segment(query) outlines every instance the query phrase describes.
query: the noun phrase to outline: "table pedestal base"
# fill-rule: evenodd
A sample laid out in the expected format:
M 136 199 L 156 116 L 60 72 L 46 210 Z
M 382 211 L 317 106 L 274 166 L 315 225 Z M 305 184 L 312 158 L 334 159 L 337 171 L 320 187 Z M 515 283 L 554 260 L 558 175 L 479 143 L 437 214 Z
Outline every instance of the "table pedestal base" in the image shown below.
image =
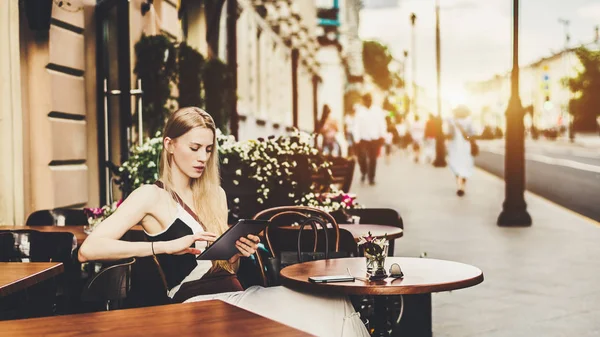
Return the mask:
M 402 317 L 399 323 L 394 325 L 392 332 L 392 337 L 432 337 L 432 315 L 431 294 L 403 295 L 404 299 L 404 309 Z

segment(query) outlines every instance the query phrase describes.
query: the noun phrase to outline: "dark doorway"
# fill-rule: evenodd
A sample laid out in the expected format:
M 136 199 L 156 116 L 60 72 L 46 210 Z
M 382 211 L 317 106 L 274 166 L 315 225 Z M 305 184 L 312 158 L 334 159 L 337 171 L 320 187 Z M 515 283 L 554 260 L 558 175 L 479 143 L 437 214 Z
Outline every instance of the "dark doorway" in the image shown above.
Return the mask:
M 100 0 L 96 6 L 97 40 L 96 60 L 97 64 L 97 98 L 99 171 L 100 181 L 100 204 L 104 205 L 119 198 L 113 194 L 113 178 L 117 177 L 114 168 L 121 165 L 128 157 L 131 140 L 132 117 L 131 110 L 131 94 L 130 90 L 131 82 L 130 55 L 129 0 Z

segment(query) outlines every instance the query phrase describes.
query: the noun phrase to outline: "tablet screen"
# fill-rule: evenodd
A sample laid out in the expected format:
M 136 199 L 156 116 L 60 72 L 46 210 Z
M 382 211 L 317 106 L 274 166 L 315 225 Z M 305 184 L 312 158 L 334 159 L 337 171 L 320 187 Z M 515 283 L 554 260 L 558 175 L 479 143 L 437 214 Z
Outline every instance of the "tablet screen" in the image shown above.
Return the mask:
M 224 233 L 203 252 L 195 259 L 200 260 L 227 260 L 239 252 L 235 244 L 238 239 L 242 237 L 246 237 L 250 234 L 257 235 L 270 223 L 266 220 L 258 220 L 240 219 L 235 225 L 231 227 Z

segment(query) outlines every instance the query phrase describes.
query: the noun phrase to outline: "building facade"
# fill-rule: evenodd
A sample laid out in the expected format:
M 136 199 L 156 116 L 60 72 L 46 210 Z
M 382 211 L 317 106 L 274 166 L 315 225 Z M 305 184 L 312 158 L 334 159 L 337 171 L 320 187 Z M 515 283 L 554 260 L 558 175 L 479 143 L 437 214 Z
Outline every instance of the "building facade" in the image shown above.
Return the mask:
M 568 104 L 572 94 L 568 88 L 563 84 L 563 79 L 576 76 L 581 65 L 572 48 L 539 60 L 520 68 L 520 80 L 519 87 L 522 104 L 528 112 L 525 118 L 526 128 L 534 125 L 539 129 L 544 129 L 567 126 L 569 122 Z M 497 126 L 505 130 L 505 115 L 511 92 L 511 74 L 508 72 L 485 81 L 468 84 L 469 104 L 472 109 L 474 117 L 480 125 Z
M 120 196 L 107 161 L 119 165 L 128 156 L 128 148 L 136 136 L 134 116 L 139 106 L 138 95 L 140 84 L 132 71 L 135 65 L 135 45 L 143 35 L 165 34 L 173 41 L 185 41 L 204 55 L 227 61 L 231 47 L 227 37 L 234 37 L 237 51 L 237 111 L 239 115 L 239 140 L 282 134 L 293 127 L 313 132 L 324 103 L 329 100 L 343 102 L 343 91 L 347 77 L 342 70 L 324 70 L 317 55 L 324 46 L 320 41 L 317 2 L 282 0 L 236 0 L 236 7 L 228 7 L 228 0 L 209 1 L 189 0 L 73 0 L 68 2 L 48 0 L 52 5 L 49 27 L 42 21 L 32 21 L 30 1 L 8 1 L 0 7 L 0 43 L 5 51 L 0 57 L 0 105 L 0 156 L 4 159 L 0 164 L 0 223 L 22 225 L 29 214 L 36 210 L 66 207 L 98 207 Z M 235 34 L 227 33 L 227 8 L 236 8 Z M 341 49 L 336 48 L 337 58 L 343 60 Z

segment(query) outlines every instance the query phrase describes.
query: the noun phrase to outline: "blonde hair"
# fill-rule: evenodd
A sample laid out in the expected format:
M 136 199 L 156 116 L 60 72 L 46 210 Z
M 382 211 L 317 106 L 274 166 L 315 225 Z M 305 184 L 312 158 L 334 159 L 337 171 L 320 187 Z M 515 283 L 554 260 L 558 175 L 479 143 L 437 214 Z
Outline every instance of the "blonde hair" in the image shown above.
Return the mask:
M 213 119 L 208 113 L 198 107 L 184 107 L 174 112 L 169 118 L 164 128 L 163 135 L 163 144 L 166 137 L 175 139 L 183 135 L 192 129 L 197 127 L 209 129 L 213 132 L 213 149 L 205 165 L 205 169 L 200 177 L 190 179 L 190 185 L 193 195 L 193 207 L 201 223 L 207 231 L 220 235 L 227 231 L 227 203 L 221 196 L 218 151 L 218 146 L 216 138 L 216 127 Z M 163 183 L 166 191 L 175 197 L 171 173 L 171 166 L 173 162 L 173 155 L 163 147 L 160 157 L 159 168 L 159 178 Z M 226 270 L 232 272 L 234 268 L 226 261 L 215 261 L 212 267 L 219 266 Z

